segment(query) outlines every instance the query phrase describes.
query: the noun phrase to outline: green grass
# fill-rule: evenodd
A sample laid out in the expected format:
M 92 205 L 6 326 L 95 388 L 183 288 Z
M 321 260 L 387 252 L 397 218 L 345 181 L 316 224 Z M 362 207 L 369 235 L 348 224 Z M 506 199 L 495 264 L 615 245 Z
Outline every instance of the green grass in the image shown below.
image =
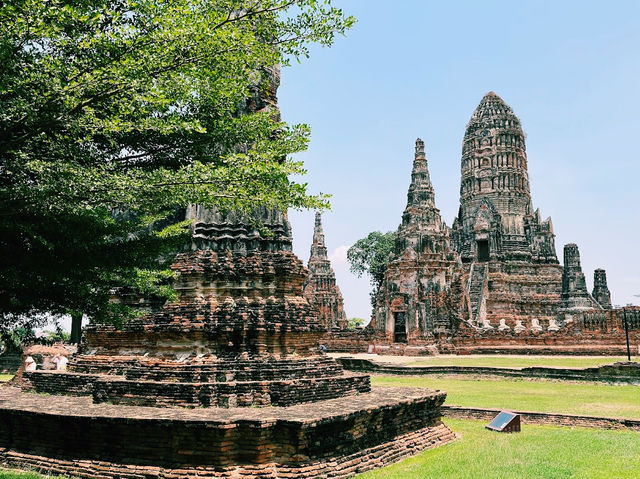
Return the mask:
M 10 374 L 0 374 L 0 383 L 2 382 L 6 382 L 12 379 L 14 375 Z
M 66 479 L 62 476 L 45 476 L 34 472 L 4 469 L 0 469 L 0 479 Z
M 446 423 L 463 437 L 454 443 L 430 450 L 396 464 L 358 476 L 359 479 L 383 478 L 388 479 L 545 479 L 637 479 L 640 474 L 640 436 L 639 432 L 524 425 L 521 433 L 501 434 L 484 429 L 485 422 L 447 419 Z
M 498 355 L 494 356 L 488 355 L 475 355 L 471 356 L 438 356 L 422 358 L 409 361 L 405 365 L 412 366 L 476 366 L 499 367 L 526 367 L 539 366 L 562 367 L 593 367 L 605 364 L 609 364 L 620 361 L 626 361 L 626 357 L 618 356 L 613 357 L 609 356 L 548 356 Z M 379 361 L 384 361 L 383 357 L 380 357 Z
M 479 407 L 592 415 L 640 419 L 640 385 L 614 385 L 586 382 L 533 381 L 518 379 L 489 379 L 476 376 L 453 377 L 447 376 L 405 377 L 401 376 L 372 376 L 372 385 L 381 386 L 396 386 L 425 387 L 447 391 L 446 404 L 461 406 Z

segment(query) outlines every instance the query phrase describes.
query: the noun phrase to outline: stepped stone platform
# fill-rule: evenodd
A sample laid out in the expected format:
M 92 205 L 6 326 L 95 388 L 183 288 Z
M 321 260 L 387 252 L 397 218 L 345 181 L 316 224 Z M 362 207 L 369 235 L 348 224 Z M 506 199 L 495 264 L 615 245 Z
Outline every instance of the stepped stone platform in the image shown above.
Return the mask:
M 333 399 L 286 407 L 246 408 L 165 408 L 96 404 L 88 397 L 59 396 L 55 397 L 24 392 L 17 388 L 3 386 L 0 391 L 0 461 L 7 466 L 33 468 L 51 473 L 87 478 L 260 477 L 294 477 L 298 478 L 347 477 L 383 466 L 426 449 L 450 442 L 456 437 L 440 420 L 440 408 L 446 396 L 445 392 L 416 388 L 373 388 L 370 393 L 355 395 L 347 400 Z
M 291 251 L 290 227 L 284 213 L 263 209 L 255 213 L 272 234 L 264 236 L 252 229 L 251 222 L 227 213 L 194 210 L 195 241 L 191 250 L 178 253 L 173 264 L 178 299 L 124 324 L 120 329 L 97 323 L 86 328 L 83 349 L 69 361 L 67 372 L 39 370 L 21 374 L 20 389 L 4 388 L 0 395 L 0 461 L 10 466 L 35 468 L 49 472 L 88 478 L 256 477 L 341 478 L 385 465 L 422 450 L 452 441 L 455 436 L 440 420 L 445 393 L 426 389 L 372 389 L 368 374 L 348 371 L 320 350 L 318 342 L 326 330 L 315 307 L 302 294 L 308 271 Z
M 207 367 L 176 365 L 175 370 L 171 370 L 172 364 L 165 363 L 158 367 L 140 368 L 131 368 L 123 375 L 75 372 L 37 371 L 23 374 L 24 389 L 39 393 L 93 396 L 94 403 L 103 403 L 165 407 L 210 407 L 287 406 L 300 403 L 335 398 L 347 395 L 368 392 L 370 388 L 370 381 L 367 375 L 343 371 L 331 360 L 330 370 L 336 369 L 333 375 L 296 378 L 300 364 L 289 370 L 291 376 L 278 379 L 238 380 L 227 380 L 219 365 Z M 256 364 L 252 363 L 245 372 L 253 377 L 259 370 Z M 276 376 L 284 376 L 280 370 L 270 370 Z M 90 369 L 97 369 L 94 364 Z

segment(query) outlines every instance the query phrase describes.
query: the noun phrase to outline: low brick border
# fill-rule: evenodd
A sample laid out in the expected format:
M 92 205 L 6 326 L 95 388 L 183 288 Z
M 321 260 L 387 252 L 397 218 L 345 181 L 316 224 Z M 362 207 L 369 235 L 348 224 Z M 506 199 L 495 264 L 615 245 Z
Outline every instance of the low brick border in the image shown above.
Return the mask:
M 526 367 L 522 368 L 494 367 L 464 366 L 400 366 L 375 362 L 368 359 L 343 357 L 337 357 L 336 360 L 347 370 L 354 371 L 394 375 L 426 375 L 445 374 L 468 375 L 480 375 L 512 377 L 558 379 L 563 380 L 576 380 L 623 383 L 640 385 L 640 365 L 629 367 L 619 363 L 597 367 L 589 368 Z
M 599 416 L 591 416 L 567 414 L 524 411 L 513 410 L 513 412 L 521 415 L 523 424 L 549 425 L 575 427 L 584 427 L 606 429 L 625 429 L 640 432 L 640 419 L 631 419 L 615 418 Z M 446 418 L 467 419 L 474 419 L 491 421 L 502 409 L 453 406 L 444 405 L 440 407 L 443 414 Z

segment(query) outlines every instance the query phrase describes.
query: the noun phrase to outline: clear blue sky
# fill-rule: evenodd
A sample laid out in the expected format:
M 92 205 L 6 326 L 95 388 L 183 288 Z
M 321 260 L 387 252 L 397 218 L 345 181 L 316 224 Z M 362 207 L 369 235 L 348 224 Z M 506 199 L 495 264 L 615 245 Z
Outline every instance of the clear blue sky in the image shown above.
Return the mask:
M 344 298 L 347 316 L 370 317 L 368 279 L 356 279 L 348 270 L 344 255 L 347 247 L 373 230 L 388 231 L 397 228 L 405 205 L 415 137 L 424 138 L 438 208 L 449 226 L 458 210 L 461 144 L 466 123 L 483 95 L 492 89 L 514 108 L 525 129 L 533 205 L 553 220 L 559 258 L 565 243 L 577 242 L 590 291 L 595 267 L 606 268 L 614 304 L 640 303 L 640 213 L 640 163 L 637 150 L 640 139 L 640 2 L 537 1 L 453 1 L 449 2 L 361 0 L 333 0 L 339 6 L 359 19 L 357 25 L 331 48 L 313 48 L 311 58 L 284 70 L 278 99 L 285 121 L 311 124 L 312 140 L 308 151 L 297 156 L 308 168 L 307 180 L 313 192 L 332 193 L 332 210 L 323 216 L 326 241 Z M 313 223 L 313 212 L 291 212 L 295 253 L 308 262 Z

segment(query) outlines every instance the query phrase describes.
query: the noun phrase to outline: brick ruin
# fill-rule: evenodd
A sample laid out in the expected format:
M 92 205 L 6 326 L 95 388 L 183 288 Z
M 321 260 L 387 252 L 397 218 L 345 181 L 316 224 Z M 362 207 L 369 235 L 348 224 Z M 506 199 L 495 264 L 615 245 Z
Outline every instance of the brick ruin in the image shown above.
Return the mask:
M 368 374 L 348 372 L 318 348 L 319 340 L 331 326 L 343 327 L 346 322 L 340 293 L 327 257 L 319 216 L 316 223 L 310 266 L 312 276 L 292 251 L 291 228 L 285 212 L 257 206 L 250 214 L 213 210 L 194 205 L 183 213 L 192 223 L 193 243 L 176 257 L 173 266 L 178 300 L 163 305 L 122 292 L 119 301 L 140 307 L 144 314 L 118 328 L 93 323 L 86 327 L 82 350 L 70 360 L 66 371 L 37 370 L 23 373 L 21 387 L 0 388 L 0 463 L 86 478 L 289 477 L 349 477 L 456 439 L 454 433 L 442 423 L 440 409 L 447 393 L 420 388 L 372 388 Z M 269 89 L 257 88 L 244 107 L 246 111 L 271 110 L 279 118 L 276 95 L 279 78 L 278 69 L 265 69 Z
M 92 324 L 86 328 L 84 349 L 69 361 L 67 371 L 40 370 L 23 373 L 22 391 L 8 387 L 0 391 L 0 420 L 6 425 L 0 433 L 0 461 L 13 466 L 25 466 L 82 477 L 184 477 L 196 474 L 200 477 L 347 477 L 455 439 L 454 434 L 441 422 L 440 408 L 447 394 L 420 388 L 372 388 L 368 374 L 348 372 L 318 348 L 319 339 L 327 330 L 314 307 L 302 293 L 309 272 L 291 251 L 291 229 L 285 213 L 261 207 L 252 212 L 262 223 L 261 231 L 243 215 L 222 213 L 194 206 L 187 213 L 194 221 L 194 243 L 192 249 L 178 254 L 173 265 L 178 299 L 127 323 L 119 330 L 112 326 Z
M 417 139 L 415 147 L 415 154 L 406 205 L 397 234 L 392 258 L 385 273 L 385 280 L 378 293 L 374 311 L 374 320 L 371 327 L 392 334 L 395 343 L 419 338 L 422 331 L 434 331 L 449 327 L 454 318 L 449 313 L 454 310 L 450 302 L 460 275 L 457 257 L 450 247 L 449 232 L 435 205 L 435 195 L 429 175 L 423 140 Z
M 543 220 L 540 211 L 534 208 L 530 192 L 524 131 L 514 111 L 495 93 L 489 92 L 481 101 L 467 125 L 462 146 L 460 200 L 459 212 L 450 228 L 443 222 L 437 209 L 422 140 L 417 139 L 407 203 L 397 234 L 393 253 L 377 296 L 368 331 L 360 335 L 334 335 L 329 345 L 334 350 L 363 350 L 361 344 L 376 342 L 380 346 L 395 343 L 416 347 L 452 352 L 484 351 L 618 354 L 624 351 L 624 336 L 620 311 L 613 311 L 604 269 L 595 270 L 593 293 L 588 292 L 577 245 L 569 244 L 564 247 L 564 266 L 557 260 L 552 220 Z M 633 319 L 630 324 L 632 340 L 640 341 L 640 325 Z M 596 331 L 587 327 L 593 316 L 604 325 Z
M 320 320 L 326 329 L 345 329 L 347 325 L 347 318 L 344 310 L 342 294 L 336 282 L 335 274 L 328 259 L 321 219 L 321 213 L 316 212 L 313 238 L 308 265 L 309 277 L 304 287 L 304 295 L 318 311 Z

